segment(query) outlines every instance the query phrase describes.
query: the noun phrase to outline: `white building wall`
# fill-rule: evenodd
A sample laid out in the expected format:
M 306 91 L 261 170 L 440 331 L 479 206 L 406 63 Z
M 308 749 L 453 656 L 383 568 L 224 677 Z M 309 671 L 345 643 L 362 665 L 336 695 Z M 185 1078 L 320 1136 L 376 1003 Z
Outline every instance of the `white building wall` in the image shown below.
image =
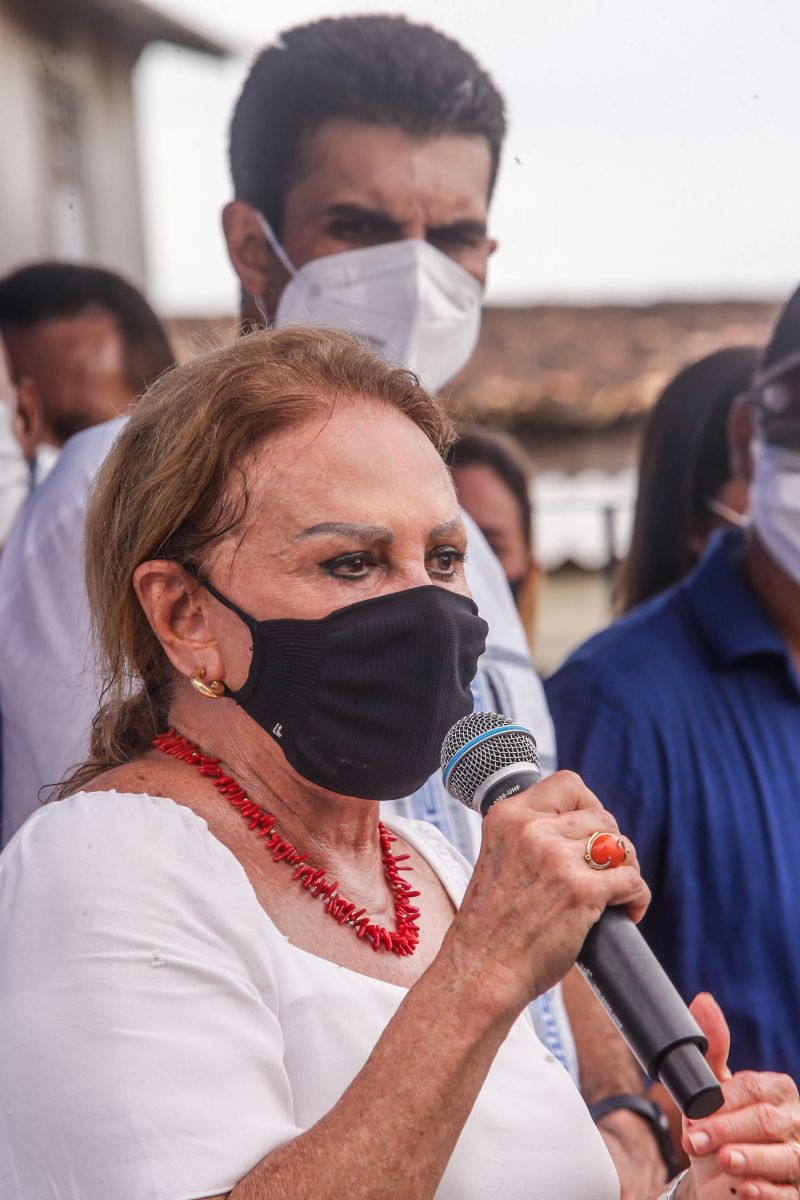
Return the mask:
M 120 48 L 97 44 L 76 47 L 73 62 L 73 76 L 79 84 L 83 101 L 85 164 L 92 257 L 97 261 L 120 272 L 142 289 L 146 284 L 146 265 L 139 170 L 131 76 L 135 60 Z
M 33 45 L 7 13 L 0 9 L 0 171 L 0 272 L 4 273 L 19 260 L 48 254 L 45 204 L 47 195 L 43 175 L 45 160 L 43 141 L 44 128 L 39 116 L 39 98 L 36 86 L 38 67 Z
M 78 34 L 56 49 L 50 46 L 0 8 L 0 175 L 0 274 L 29 259 L 46 257 L 83 258 L 119 271 L 140 288 L 147 282 L 131 82 L 134 55 L 126 47 Z M 75 100 L 76 157 L 79 187 L 53 183 L 58 171 L 54 156 L 52 119 L 48 118 L 48 90 Z

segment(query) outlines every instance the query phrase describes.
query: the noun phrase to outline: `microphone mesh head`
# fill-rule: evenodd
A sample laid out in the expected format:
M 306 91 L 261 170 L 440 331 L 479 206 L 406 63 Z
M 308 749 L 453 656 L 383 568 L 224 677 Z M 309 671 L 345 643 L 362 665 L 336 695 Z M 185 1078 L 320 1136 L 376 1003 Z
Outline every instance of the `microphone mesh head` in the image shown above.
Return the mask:
M 465 752 L 450 772 L 446 782 L 447 792 L 471 809 L 476 790 L 499 769 L 516 763 L 529 762 L 538 767 L 539 763 L 535 739 L 529 730 L 520 731 L 512 720 L 504 715 L 487 712 L 476 712 L 461 719 L 451 727 L 442 745 L 441 764 L 443 773 L 450 762 L 469 742 L 483 734 L 510 726 L 509 730 L 487 738 Z

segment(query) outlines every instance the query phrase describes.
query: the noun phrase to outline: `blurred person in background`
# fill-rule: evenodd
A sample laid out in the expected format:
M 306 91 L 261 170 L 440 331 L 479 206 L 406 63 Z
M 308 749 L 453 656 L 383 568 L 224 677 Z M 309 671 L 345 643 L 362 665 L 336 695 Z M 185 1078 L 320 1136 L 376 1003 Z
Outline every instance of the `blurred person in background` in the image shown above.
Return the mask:
M 366 16 L 323 20 L 289 30 L 257 57 L 236 105 L 230 131 L 230 159 L 234 198 L 223 210 L 223 225 L 230 259 L 241 283 L 243 321 L 281 326 L 291 322 L 337 328 L 355 334 L 389 360 L 412 368 L 427 386 L 438 388 L 454 378 L 469 360 L 478 337 L 488 262 L 497 245 L 488 232 L 488 213 L 506 128 L 504 102 L 492 81 L 468 52 L 440 32 L 395 17 Z M 470 523 L 470 583 L 491 632 L 474 687 L 478 708 L 507 711 L 534 729 L 546 771 L 553 768 L 555 754 L 552 727 L 503 571 L 476 527 Z M 438 778 L 404 803 L 402 815 L 431 820 L 474 862 L 481 839 L 481 820 L 447 795 Z
M 539 573 L 533 550 L 532 507 L 530 495 L 532 467 L 520 443 L 508 434 L 479 425 L 471 425 L 463 428 L 450 451 L 449 461 L 460 504 L 475 522 L 501 564 L 527 634 L 529 643 L 533 642 Z
M 391 361 L 412 367 L 429 386 L 439 387 L 455 376 L 468 360 L 477 341 L 488 260 L 496 245 L 487 232 L 488 208 L 498 168 L 506 122 L 502 97 L 472 56 L 449 37 L 401 18 L 366 16 L 321 21 L 287 31 L 256 58 L 235 109 L 230 133 L 230 160 L 235 195 L 222 214 L 228 252 L 240 282 L 244 324 L 334 326 L 359 335 Z M 472 689 L 478 709 L 502 709 L 534 730 L 545 770 L 555 767 L 555 741 L 541 686 L 533 669 L 524 632 L 500 566 L 478 530 L 465 518 L 470 534 L 469 586 L 491 629 Z M 88 611 L 77 562 L 83 531 L 83 512 L 77 511 L 57 553 L 47 559 L 48 580 L 37 581 L 53 595 L 68 586 L 81 606 L 61 623 L 61 645 L 53 647 L 44 676 L 60 676 L 59 724 L 71 732 L 69 745 L 39 738 L 36 786 L 54 782 L 84 754 L 99 693 L 98 683 L 76 687 L 74 679 L 88 636 Z M 582 1090 L 588 1102 L 642 1091 L 639 1070 L 582 980 L 570 980 L 573 1026 L 578 1032 Z M 624 1194 L 641 1195 L 665 1177 L 653 1111 L 647 1119 L 620 1103 L 599 1122 L 623 1180 Z M 430 820 L 473 862 L 480 848 L 481 819 L 447 796 L 438 773 L 413 795 L 391 806 L 396 815 Z M 534 1011 L 537 1031 L 549 1050 L 575 1071 L 572 1040 L 558 986 L 538 999 Z M 84 433 L 84 461 L 56 465 L 65 487 L 87 490 L 117 431 L 102 428 Z M 35 791 L 28 786 L 12 790 L 17 809 L 4 828 L 7 838 L 29 811 Z M 36 728 L 37 711 L 28 712 L 30 728 Z
M 2 826 L 6 838 L 22 822 L 41 787 L 58 782 L 63 766 L 79 757 L 86 741 L 82 715 L 97 702 L 91 670 L 84 672 L 90 643 L 83 579 L 83 516 L 88 489 L 96 471 L 98 442 L 104 454 L 141 390 L 173 365 L 173 354 L 161 323 L 138 291 L 113 272 L 95 267 L 46 261 L 21 268 L 0 281 L 0 327 L 7 350 L 16 393 L 15 429 L 34 478 L 41 474 L 42 448 L 61 460 L 43 481 L 37 482 L 12 529 L 0 561 L 0 714 L 2 721 Z
M 638 488 L 631 547 L 620 574 L 618 609 L 625 613 L 683 578 L 698 561 L 712 532 L 721 526 L 744 525 L 748 506 L 748 485 L 742 474 L 734 474 L 730 463 L 728 423 L 734 401 L 749 390 L 758 361 L 758 348 L 744 346 L 722 349 L 684 368 L 662 391 L 648 419 L 639 459 Z
M 97 267 L 51 261 L 28 264 L 0 279 L 0 333 L 5 344 L 16 395 L 15 431 L 24 457 L 30 467 L 33 486 L 42 481 L 66 441 L 77 432 L 124 414 L 151 380 L 174 363 L 172 352 L 161 324 L 142 295 L 116 273 Z
M 800 288 L 783 309 L 748 394 L 734 405 L 730 422 L 731 469 L 742 490 L 750 488 L 751 520 L 747 527 L 717 531 L 700 563 L 686 579 L 641 606 L 580 647 L 546 684 L 557 733 L 560 765 L 578 772 L 632 835 L 654 899 L 641 928 L 683 996 L 692 997 L 700 981 L 718 997 L 732 1029 L 731 1060 L 735 1067 L 784 1071 L 800 1081 L 800 964 L 796 919 L 800 906 L 800 450 Z

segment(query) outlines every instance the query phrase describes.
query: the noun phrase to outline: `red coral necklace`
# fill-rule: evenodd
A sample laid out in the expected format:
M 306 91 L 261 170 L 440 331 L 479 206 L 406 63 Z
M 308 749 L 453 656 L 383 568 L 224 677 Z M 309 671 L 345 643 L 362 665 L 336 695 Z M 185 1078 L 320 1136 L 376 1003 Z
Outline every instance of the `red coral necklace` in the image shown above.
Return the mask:
M 359 939 L 370 939 L 374 951 L 387 950 L 401 956 L 412 955 L 419 940 L 418 922 L 420 910 L 410 902 L 421 893 L 413 890 L 400 873 L 412 870 L 408 854 L 395 855 L 390 846 L 397 840 L 380 821 L 378 827 L 385 876 L 394 894 L 396 930 L 391 931 L 371 921 L 364 908 L 359 909 L 338 892 L 338 881 L 327 882 L 325 867 L 317 868 L 277 830 L 274 816 L 248 798 L 238 781 L 223 773 L 219 759 L 205 755 L 198 746 L 172 729 L 155 737 L 152 744 L 160 751 L 197 768 L 240 813 L 252 830 L 257 830 L 275 861 L 282 861 L 294 868 L 292 877 L 313 897 L 324 900 L 325 911 L 341 925 L 351 925 Z

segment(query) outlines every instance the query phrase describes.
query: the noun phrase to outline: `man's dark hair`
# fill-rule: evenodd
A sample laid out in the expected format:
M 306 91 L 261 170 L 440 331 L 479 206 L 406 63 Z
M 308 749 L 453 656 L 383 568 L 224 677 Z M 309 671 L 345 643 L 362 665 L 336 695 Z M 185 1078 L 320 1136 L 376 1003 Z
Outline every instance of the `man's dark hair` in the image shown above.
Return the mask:
M 398 127 L 413 136 L 480 135 L 488 139 L 492 160 L 490 194 L 495 182 L 506 125 L 503 99 L 488 75 L 460 44 L 431 27 L 413 24 L 402 17 L 369 15 L 326 19 L 290 29 L 257 56 L 235 107 L 230 133 L 230 163 L 235 195 L 263 212 L 278 233 L 281 227 L 285 193 L 301 172 L 304 141 L 326 121 L 335 118 Z
M 118 275 L 102 268 L 46 260 L 20 268 L 0 280 L 0 330 L 31 327 L 48 319 L 76 317 L 92 309 L 98 309 L 110 315 L 118 326 L 123 347 L 123 367 L 125 379 L 133 394 L 137 395 L 167 369 L 174 365 L 174 356 L 165 332 L 159 320 L 142 295 Z
M 527 544 L 531 545 L 532 533 L 532 505 L 530 495 L 532 468 L 527 456 L 518 442 L 509 435 L 474 424 L 463 429 L 458 439 L 450 449 L 447 461 L 451 467 L 487 466 L 508 486 L 518 505 Z

